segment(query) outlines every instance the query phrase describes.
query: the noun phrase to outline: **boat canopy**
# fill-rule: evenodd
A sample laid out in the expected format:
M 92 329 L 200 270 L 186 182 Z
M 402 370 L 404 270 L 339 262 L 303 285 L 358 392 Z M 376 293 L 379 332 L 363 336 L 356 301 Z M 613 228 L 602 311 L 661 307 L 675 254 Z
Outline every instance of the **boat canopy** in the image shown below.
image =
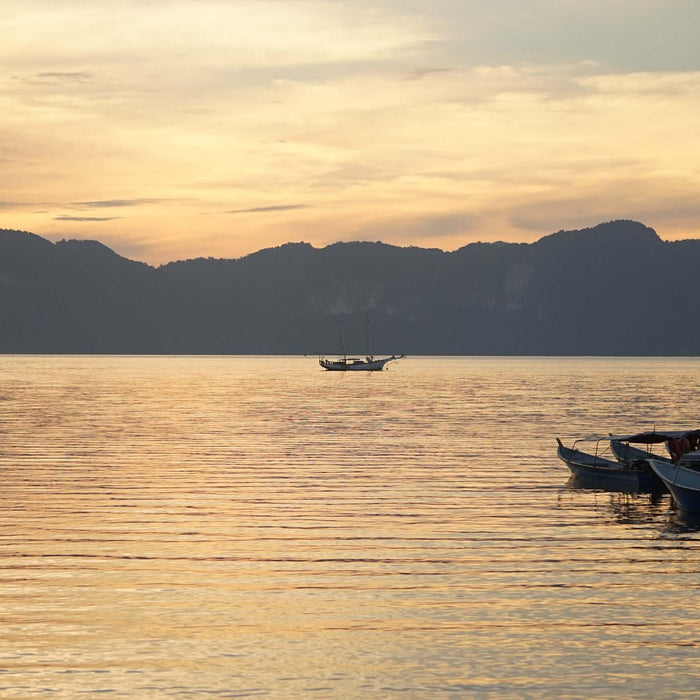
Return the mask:
M 693 430 L 655 431 L 657 430 L 625 435 L 611 435 L 606 439 L 624 442 L 643 444 L 656 444 L 666 442 L 674 439 L 689 438 L 700 438 L 700 428 Z

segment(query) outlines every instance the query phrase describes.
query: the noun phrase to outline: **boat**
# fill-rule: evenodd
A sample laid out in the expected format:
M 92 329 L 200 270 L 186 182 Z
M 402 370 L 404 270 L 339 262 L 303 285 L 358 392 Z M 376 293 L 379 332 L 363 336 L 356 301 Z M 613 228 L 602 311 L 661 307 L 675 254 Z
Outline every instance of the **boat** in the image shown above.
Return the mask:
M 320 366 L 327 370 L 334 371 L 382 371 L 389 362 L 403 358 L 406 355 L 392 355 L 392 356 L 381 358 L 376 358 L 372 356 L 368 356 L 364 358 L 356 358 L 344 356 L 334 360 L 323 358 L 318 359 Z
M 659 477 L 670 492 L 675 502 L 680 509 L 687 512 L 700 513 L 700 452 L 696 451 L 685 455 L 679 463 L 675 464 L 649 458 L 648 463 L 655 474 Z
M 670 463 L 678 461 L 683 455 L 698 448 L 700 440 L 700 430 L 662 431 L 655 430 L 625 435 L 609 435 L 611 451 L 618 461 L 624 463 L 639 460 L 655 459 L 659 461 Z M 652 451 L 651 445 L 664 444 L 670 456 L 658 455 Z M 635 447 L 635 445 L 644 445 L 646 449 Z
M 348 357 L 345 350 L 343 327 L 342 321 L 340 327 L 341 355 L 335 359 L 329 359 L 325 357 L 319 357 L 319 364 L 323 369 L 331 371 L 382 371 L 388 363 L 405 357 L 405 354 L 398 355 L 394 354 L 384 357 L 376 357 L 372 354 L 369 313 L 366 313 L 366 322 L 367 344 L 368 349 L 365 357 Z
M 556 438 L 558 444 L 557 455 L 568 467 L 579 484 L 590 487 L 611 490 L 638 492 L 650 492 L 664 488 L 661 481 L 657 477 L 646 460 L 633 460 L 625 462 L 621 462 L 616 459 L 610 459 L 599 454 L 600 444 L 605 438 L 595 439 L 595 453 L 591 454 L 577 449 L 577 440 L 571 448 L 565 447 L 560 439 Z

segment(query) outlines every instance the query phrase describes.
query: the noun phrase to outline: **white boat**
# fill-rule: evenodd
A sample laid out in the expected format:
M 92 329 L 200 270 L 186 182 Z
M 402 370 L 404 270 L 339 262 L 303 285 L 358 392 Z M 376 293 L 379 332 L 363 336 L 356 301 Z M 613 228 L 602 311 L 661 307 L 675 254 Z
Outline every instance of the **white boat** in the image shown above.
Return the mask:
M 405 357 L 405 354 L 377 358 L 372 354 L 370 328 L 369 313 L 366 314 L 366 327 L 368 352 L 364 358 L 360 357 L 348 357 L 345 351 L 344 335 L 342 321 L 340 327 L 340 339 L 342 351 L 341 355 L 335 359 L 329 359 L 325 357 L 319 357 L 319 364 L 323 369 L 331 371 L 382 371 L 388 363 Z
M 618 491 L 648 492 L 663 488 L 661 483 L 651 469 L 648 463 L 642 460 L 635 460 L 628 462 L 621 462 L 616 459 L 610 459 L 600 454 L 599 447 L 604 438 L 594 440 L 595 444 L 595 450 L 593 454 L 576 449 L 578 441 L 570 448 L 565 447 L 558 437 L 557 455 L 568 467 L 575 480 L 583 486 Z
M 334 371 L 382 371 L 387 363 L 404 357 L 404 355 L 397 356 L 393 355 L 385 358 L 376 358 L 369 356 L 362 358 L 356 358 L 343 356 L 334 360 L 323 358 L 318 359 L 320 366 L 327 370 Z
M 663 488 L 663 482 L 650 464 L 651 459 L 672 465 L 682 461 L 700 445 L 700 430 L 660 431 L 656 430 L 624 435 L 610 435 L 606 438 L 598 437 L 575 441 L 571 448 L 565 447 L 557 437 L 558 455 L 567 465 L 575 478 L 590 485 L 599 484 L 603 487 L 632 489 L 645 491 Z M 665 445 L 670 457 L 656 454 L 652 450 L 652 445 Z M 581 451 L 577 445 L 582 442 L 595 443 L 590 452 Z
M 700 512 L 700 452 L 687 453 L 678 464 L 671 464 L 654 459 L 649 459 L 648 462 L 655 474 L 659 477 L 670 492 L 675 502 L 681 510 L 695 513 Z
M 624 435 L 609 435 L 611 451 L 618 461 L 625 463 L 637 460 L 655 459 L 659 461 L 664 461 L 669 463 L 678 461 L 684 454 L 697 449 L 700 439 L 700 430 L 660 431 L 656 430 Z M 670 456 L 656 454 L 650 446 L 664 444 Z M 644 448 L 636 447 L 643 444 Z

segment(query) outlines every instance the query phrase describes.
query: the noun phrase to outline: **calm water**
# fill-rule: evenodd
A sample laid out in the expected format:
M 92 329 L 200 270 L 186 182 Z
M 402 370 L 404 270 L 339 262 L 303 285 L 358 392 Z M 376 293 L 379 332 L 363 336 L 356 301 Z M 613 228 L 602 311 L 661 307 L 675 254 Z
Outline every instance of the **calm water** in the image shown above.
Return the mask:
M 700 359 L 405 358 L 382 373 L 326 373 L 311 358 L 145 357 L 20 357 L 0 356 L 0 697 L 114 697 L 429 698 L 697 697 L 700 680 L 700 531 L 676 514 L 668 498 L 570 488 L 567 468 L 556 459 L 554 438 L 700 424 L 695 390 L 700 380 Z

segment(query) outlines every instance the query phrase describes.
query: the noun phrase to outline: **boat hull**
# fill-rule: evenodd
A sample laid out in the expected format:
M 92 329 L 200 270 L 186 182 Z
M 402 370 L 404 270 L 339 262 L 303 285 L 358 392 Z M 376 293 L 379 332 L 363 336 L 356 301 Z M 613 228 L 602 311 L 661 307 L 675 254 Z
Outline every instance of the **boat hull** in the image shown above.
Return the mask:
M 700 513 L 700 472 L 680 465 L 669 464 L 658 460 L 650 459 L 648 461 L 652 469 L 668 489 L 679 508 L 685 511 L 696 513 Z
M 319 363 L 322 368 L 329 371 L 382 371 L 388 363 L 399 358 L 396 356 L 391 356 L 386 358 L 367 360 L 356 359 L 352 360 L 341 359 L 337 360 L 320 359 Z
M 577 465 L 569 465 L 575 484 L 587 488 L 598 488 L 604 490 L 637 493 L 648 493 L 663 490 L 663 484 L 653 474 L 640 472 L 624 471 L 615 471 L 584 467 Z
M 589 488 L 599 488 L 607 490 L 631 492 L 651 492 L 663 489 L 663 484 L 651 469 L 647 469 L 637 465 L 628 465 L 565 447 L 559 442 L 557 453 L 559 458 L 566 464 L 577 483 L 582 486 Z
M 657 455 L 653 452 L 637 448 L 627 443 L 612 439 L 610 442 L 611 451 L 618 461 L 622 463 L 628 463 L 637 460 L 646 460 L 652 458 L 661 461 L 671 463 L 671 459 L 663 456 Z

